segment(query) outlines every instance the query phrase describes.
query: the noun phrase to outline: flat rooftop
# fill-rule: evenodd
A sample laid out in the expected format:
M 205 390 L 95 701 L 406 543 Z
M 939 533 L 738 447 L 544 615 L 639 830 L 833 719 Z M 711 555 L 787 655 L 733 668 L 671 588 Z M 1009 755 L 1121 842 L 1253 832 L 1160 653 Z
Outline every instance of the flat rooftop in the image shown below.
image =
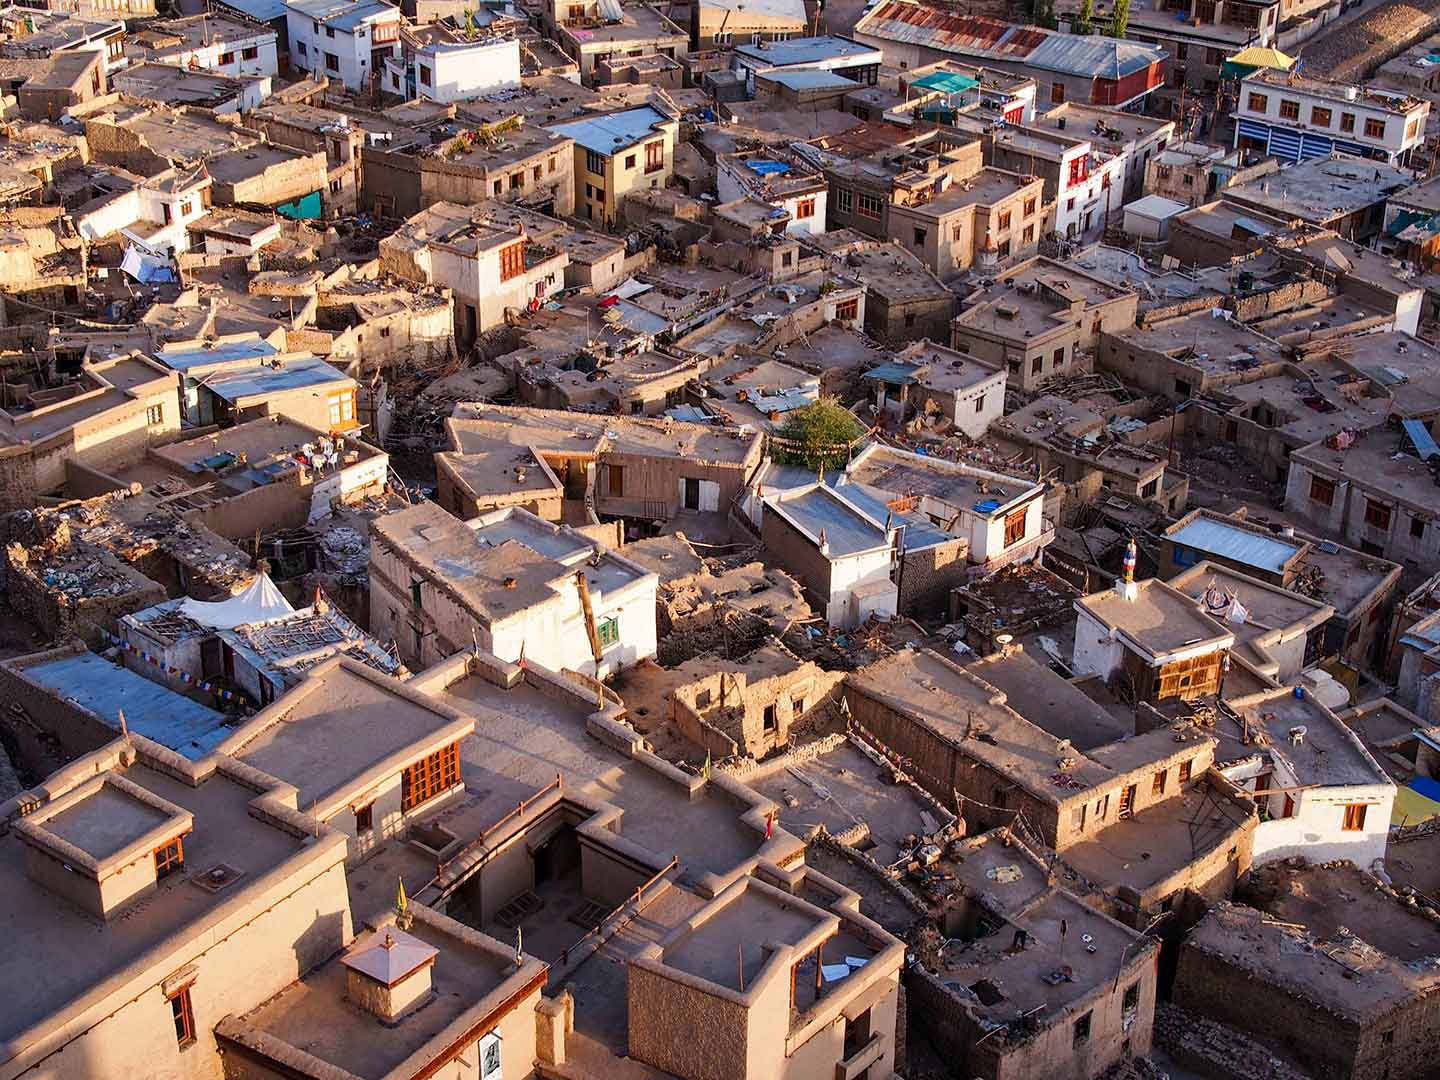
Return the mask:
M 23 843 L 14 833 L 0 840 L 0 888 L 5 896 L 4 928 L 8 939 L 10 963 L 25 971 L 25 993 L 10 996 L 3 1014 L 3 1040 L 11 1044 L 30 1027 L 47 1019 L 175 935 L 198 936 L 236 896 L 235 888 L 216 893 L 193 885 L 185 873 L 161 881 L 157 889 L 118 917 L 104 922 L 70 904 L 55 899 L 26 875 Z M 205 870 L 223 863 L 244 875 L 238 887 L 257 880 L 314 842 L 271 826 L 248 812 L 257 792 L 216 773 L 194 788 L 140 762 L 118 773 L 127 780 L 192 814 L 193 828 L 184 843 L 186 866 Z
M 1117 630 L 1156 657 L 1205 643 L 1213 643 L 1216 648 L 1224 648 L 1234 639 L 1230 629 L 1203 613 L 1191 598 L 1153 577 L 1137 583 L 1135 600 L 1130 600 L 1111 589 L 1077 599 L 1076 605 L 1107 627 Z
M 1322 625 L 1334 612 L 1333 607 L 1295 592 L 1259 581 L 1224 565 L 1206 560 L 1171 579 L 1170 584 L 1196 601 L 1198 605 L 1207 605 L 1212 590 L 1219 590 L 1239 603 L 1245 612 L 1244 621 L 1237 623 L 1221 612 L 1215 615 L 1236 638 L 1236 648 L 1245 653 L 1252 662 L 1269 663 L 1269 657 L 1259 640 L 1276 632 Z
M 937 974 L 946 983 L 957 983 L 974 993 L 983 1006 L 976 1010 L 993 1022 L 1008 1024 L 1034 1013 L 1047 1020 L 1097 989 L 1116 980 L 1125 966 L 1144 953 L 1134 932 L 1094 910 L 1069 893 L 1054 888 L 1024 908 L 1008 916 L 1004 925 L 988 936 L 969 942 L 953 940 L 946 943 Z M 1016 929 L 1026 930 L 1026 947 L 1016 953 L 1009 948 Z M 1062 966 L 1070 971 L 1069 979 L 1050 979 Z M 984 891 L 991 884 L 982 878 L 974 887 Z M 1021 871 L 1037 875 L 1039 871 L 1026 863 Z
M 1298 699 L 1288 688 L 1230 700 L 1229 705 L 1249 726 L 1252 733 L 1258 732 L 1264 737 L 1263 751 L 1286 762 L 1302 784 L 1324 786 L 1355 786 L 1384 784 L 1389 779 L 1349 728 L 1308 696 Z M 1216 730 L 1221 740 L 1217 750 L 1217 761 L 1237 760 L 1256 754 L 1256 745 L 1242 745 L 1234 724 Z M 1302 727 L 1303 740 L 1298 744 L 1292 743 L 1291 731 Z
M 1121 887 L 1143 893 L 1174 875 L 1223 844 L 1234 843 L 1248 816 L 1233 800 L 1219 798 L 1202 782 L 1188 786 L 1184 792 L 1149 805 L 1131 816 L 1106 824 L 1102 832 L 1089 836 L 1066 848 L 1061 858 L 1086 878 L 1103 886 Z
M 640 456 L 676 457 L 739 466 L 758 453 L 763 434 L 717 431 L 708 425 L 662 420 L 644 420 L 633 417 L 597 417 L 539 409 L 460 402 L 446 425 L 453 449 L 464 454 L 471 438 L 477 435 L 492 443 L 495 438 L 550 453 L 579 456 L 594 455 L 607 451 Z
M 1067 740 L 1079 751 L 1088 752 L 1134 734 L 1133 725 L 1126 725 L 1070 682 L 1019 647 L 968 664 L 966 669 L 1005 693 L 1009 707 L 1027 720 L 1059 739 Z
M 789 832 L 809 838 L 822 828 L 831 836 L 840 836 L 862 823 L 868 828 L 867 854 L 884 867 L 893 863 L 910 849 L 903 843 L 908 836 L 927 837 L 950 820 L 950 815 L 940 813 L 932 801 L 915 787 L 891 783 L 889 769 L 884 769 L 848 740 L 802 764 L 746 778 L 748 785 L 780 806 L 780 819 Z
M 1216 515 L 1206 514 L 1202 512 L 1166 530 L 1164 535 L 1174 543 L 1211 555 L 1242 563 L 1268 573 L 1282 574 L 1306 546 L 1305 542 L 1276 535 L 1269 535 L 1253 526 Z
M 383 1023 L 347 998 L 347 968 L 338 958 L 331 960 L 240 1018 L 245 1024 L 355 1076 L 386 1077 L 505 983 L 514 968 L 497 941 L 490 950 L 476 944 L 474 935 L 449 932 L 434 922 L 416 917 L 407 934 L 440 951 L 430 970 L 434 995 L 427 1004 L 392 1023 Z M 382 940 L 387 929 L 366 929 L 357 934 L 345 956 L 353 956 Z
M 238 463 L 242 455 L 251 466 L 257 466 L 272 458 L 289 456 L 327 434 L 304 426 L 280 416 L 269 416 L 246 422 L 219 431 L 152 449 L 151 453 L 179 470 L 195 473 L 223 469 L 226 464 L 217 464 L 219 458 L 227 457 Z M 382 452 L 360 440 L 349 439 L 342 443 L 342 452 L 357 452 L 361 461 L 379 456 Z
M 1221 900 L 1191 931 L 1184 946 L 1212 954 L 1226 965 L 1246 971 L 1261 987 L 1272 986 L 1350 1020 L 1368 1023 L 1440 986 L 1440 968 L 1406 964 L 1351 936 L 1334 936 L 1327 941 L 1300 928 L 1277 922 L 1260 911 Z
M 473 673 L 437 689 L 437 700 L 475 718 L 475 731 L 460 742 L 461 767 L 466 783 L 466 800 L 459 812 L 484 827 L 497 821 L 561 774 L 566 792 L 576 791 L 589 799 L 615 805 L 625 813 L 617 827 L 621 835 L 654 853 L 662 863 L 674 855 L 681 859 L 682 875 L 725 874 L 756 853 L 764 843 L 763 833 L 749 828 L 740 820 L 747 809 L 708 785 L 695 799 L 682 784 L 591 735 L 586 725 L 594 707 L 546 692 L 525 681 L 507 690 Z M 433 863 L 418 884 L 424 885 L 434 870 Z
M 122 711 L 127 729 L 165 746 L 195 761 L 216 748 L 231 733 L 226 716 L 135 672 L 87 651 L 32 664 L 21 661 L 10 664 L 27 678 L 96 715 L 119 734 Z
M 1427 511 L 1433 510 L 1439 489 L 1428 466 L 1413 454 L 1413 447 L 1405 436 L 1383 430 L 1377 430 L 1363 435 L 1344 451 L 1318 442 L 1294 451 L 1292 457 L 1308 467 L 1313 466 L 1324 475 L 1344 478 L 1360 489 L 1380 492 Z
M 1231 203 L 1255 206 L 1282 219 L 1300 219 L 1317 225 L 1331 222 L 1379 202 L 1409 186 L 1413 178 L 1409 172 L 1383 163 L 1334 153 L 1330 157 L 1305 160 L 1258 179 L 1226 189 L 1221 197 Z
M 849 686 L 882 694 L 952 743 L 964 746 L 967 754 L 1006 774 L 1038 797 L 1058 801 L 1069 796 L 1070 789 L 1056 785 L 1051 778 L 1057 773 L 1057 762 L 1064 757 L 1078 758 L 1076 766 L 1066 771 L 1072 780 L 1088 788 L 1106 782 L 1114 773 L 1111 767 L 1062 744 L 1062 739 L 1023 717 L 1003 699 L 1003 692 L 977 675 L 957 667 L 930 650 L 902 652 L 856 671 L 846 678 Z
M 878 444 L 874 444 L 846 469 L 848 481 L 900 496 L 928 496 L 983 516 L 995 513 L 1019 498 L 1035 491 L 1039 485 L 1032 481 L 937 458 L 922 456 Z
M 413 749 L 435 750 L 434 744 L 448 736 L 457 742 L 469 728 L 469 722 L 453 710 L 424 698 L 400 683 L 348 658 L 335 658 L 315 668 L 306 680 L 236 731 L 221 749 L 258 769 L 297 787 L 299 804 L 304 810 L 350 785 L 364 783 L 367 772 Z

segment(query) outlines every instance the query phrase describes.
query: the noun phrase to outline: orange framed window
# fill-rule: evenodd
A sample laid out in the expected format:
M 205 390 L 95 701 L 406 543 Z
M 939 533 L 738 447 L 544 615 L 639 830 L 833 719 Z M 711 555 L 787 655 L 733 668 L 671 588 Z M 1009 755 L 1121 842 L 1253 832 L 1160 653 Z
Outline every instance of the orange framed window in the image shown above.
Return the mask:
M 402 772 L 402 811 L 408 812 L 450 789 L 460 782 L 458 743 L 453 743 L 441 750 L 417 761 Z
M 183 869 L 184 862 L 182 837 L 177 837 L 154 851 L 154 856 L 157 878 L 162 879 Z

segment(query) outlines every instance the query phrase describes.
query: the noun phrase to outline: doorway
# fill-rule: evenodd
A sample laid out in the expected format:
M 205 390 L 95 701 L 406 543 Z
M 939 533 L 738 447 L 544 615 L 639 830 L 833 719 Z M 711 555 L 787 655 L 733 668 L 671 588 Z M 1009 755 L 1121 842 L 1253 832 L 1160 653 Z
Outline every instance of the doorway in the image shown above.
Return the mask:
M 700 480 L 687 478 L 684 481 L 684 489 L 683 504 L 685 509 L 698 511 L 700 507 Z

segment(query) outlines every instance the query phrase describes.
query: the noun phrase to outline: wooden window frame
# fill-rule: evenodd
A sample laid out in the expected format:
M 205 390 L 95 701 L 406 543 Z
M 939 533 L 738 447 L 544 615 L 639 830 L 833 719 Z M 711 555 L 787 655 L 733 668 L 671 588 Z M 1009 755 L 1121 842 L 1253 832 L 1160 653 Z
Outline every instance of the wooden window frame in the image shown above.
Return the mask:
M 500 281 L 507 282 L 524 274 L 524 260 L 525 242 L 523 239 L 500 250 Z
M 153 854 L 158 881 L 184 870 L 183 836 L 178 836 L 154 849 Z
M 1342 831 L 1363 831 L 1367 814 L 1368 804 L 1361 803 L 1343 804 Z
M 1178 782 L 1183 785 L 1191 780 L 1193 771 L 1193 764 L 1191 760 L 1187 760 L 1179 763 L 1178 778 Z
M 1300 102 L 1297 100 L 1281 98 L 1279 105 L 1278 117 L 1283 120 L 1294 120 L 1298 121 L 1300 118 Z
M 610 464 L 608 468 L 609 495 L 619 497 L 624 497 L 624 467 L 620 465 Z
M 863 218 L 874 220 L 880 220 L 883 215 L 884 200 L 878 196 L 859 191 L 856 201 L 856 215 Z
M 402 812 L 409 812 L 437 797 L 460 783 L 459 742 L 453 743 L 413 763 L 402 771 Z
M 1393 521 L 1393 508 L 1386 504 L 1367 498 L 1364 516 L 1364 522 L 1367 527 L 1388 531 Z
M 178 1049 L 183 1050 L 194 1045 L 197 1040 L 195 1028 L 193 1005 L 190 992 L 192 984 L 188 984 L 166 997 L 171 1008 Z
M 1340 120 L 1340 130 L 1343 132 L 1353 133 L 1355 125 L 1355 113 L 1342 112 Z
M 368 803 L 354 811 L 356 832 L 357 837 L 366 835 L 374 831 L 373 813 L 374 803 Z
M 1386 137 L 1387 125 L 1385 120 L 1372 117 L 1365 118 L 1363 132 L 1363 136 L 1367 138 L 1382 140 Z M 1378 131 L 1374 129 L 1378 127 Z
M 597 621 L 597 638 L 601 645 L 602 649 L 617 645 L 620 640 L 618 617 L 610 616 Z
M 816 209 L 816 200 L 813 198 L 807 198 L 797 201 L 795 216 L 796 220 L 801 220 L 810 218 L 814 216 Z
M 1028 507 L 1023 507 L 1006 516 L 1004 523 L 1004 547 L 1008 548 L 1014 544 L 1023 541 L 1025 534 L 1025 529 Z
M 840 321 L 851 321 L 858 318 L 858 298 L 851 298 L 837 302 L 835 320 Z
M 649 175 L 664 170 L 664 140 L 660 139 L 645 144 L 645 159 L 644 174 Z
M 1328 108 L 1317 106 L 1312 106 L 1310 113 L 1310 123 L 1315 126 L 1324 127 L 1328 129 L 1333 123 L 1333 111 Z
M 1336 485 L 1333 479 L 1312 473 L 1309 496 L 1310 500 L 1328 507 L 1333 507 L 1336 490 Z

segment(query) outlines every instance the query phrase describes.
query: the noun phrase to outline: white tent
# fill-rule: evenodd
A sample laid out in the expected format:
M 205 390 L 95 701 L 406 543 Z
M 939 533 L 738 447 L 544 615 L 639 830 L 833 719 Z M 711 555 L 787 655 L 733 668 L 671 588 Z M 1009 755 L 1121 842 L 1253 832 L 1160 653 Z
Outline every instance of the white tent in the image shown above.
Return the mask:
M 180 613 L 202 625 L 214 629 L 229 629 L 239 626 L 274 620 L 294 613 L 295 609 L 266 574 L 262 572 L 244 590 L 224 601 L 205 602 L 186 597 L 179 608 Z

